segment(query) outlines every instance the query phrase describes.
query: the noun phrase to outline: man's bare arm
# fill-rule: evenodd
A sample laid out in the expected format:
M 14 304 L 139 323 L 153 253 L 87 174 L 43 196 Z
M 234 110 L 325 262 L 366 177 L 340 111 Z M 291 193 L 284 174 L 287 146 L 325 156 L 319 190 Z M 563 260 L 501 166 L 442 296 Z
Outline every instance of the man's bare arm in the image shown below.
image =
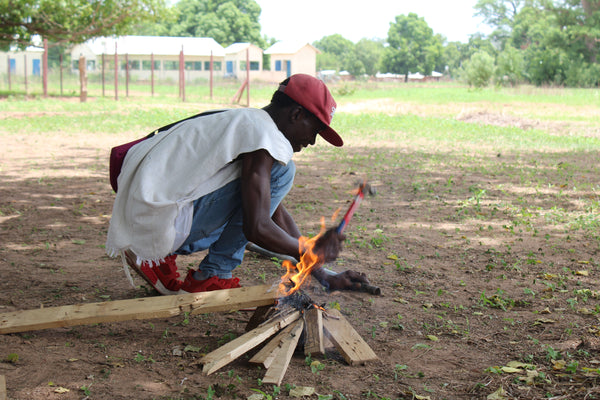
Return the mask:
M 298 238 L 302 235 L 298 227 L 293 218 L 281 203 L 276 210 L 272 217 L 273 221 L 280 227 L 286 231 L 289 235 L 295 238 Z
M 271 218 L 270 211 L 271 196 L 270 191 L 271 169 L 275 161 L 266 150 L 260 150 L 245 154 L 242 161 L 242 177 L 241 182 L 242 200 L 244 224 L 243 228 L 246 239 L 262 247 L 271 251 L 300 258 L 298 239 L 289 233 L 287 229 L 295 230 L 289 226 L 290 215 L 283 209 L 278 209 L 273 216 L 277 223 Z M 282 223 L 286 230 L 277 224 Z

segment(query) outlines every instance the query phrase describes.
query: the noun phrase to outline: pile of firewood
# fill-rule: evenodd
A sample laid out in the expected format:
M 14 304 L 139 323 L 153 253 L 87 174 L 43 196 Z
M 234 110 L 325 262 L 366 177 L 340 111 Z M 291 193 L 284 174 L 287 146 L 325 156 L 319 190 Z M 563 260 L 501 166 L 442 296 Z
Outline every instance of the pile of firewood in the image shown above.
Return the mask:
M 246 333 L 208 354 L 200 360 L 204 373 L 211 374 L 252 349 L 264 345 L 249 361 L 261 365 L 267 370 L 263 382 L 280 385 L 295 350 L 302 349 L 306 355 L 324 354 L 327 343 L 331 343 L 351 366 L 378 359 L 376 355 L 338 310 L 321 308 L 300 292 L 281 298 L 272 286 L 264 285 L 202 293 L 123 300 L 16 311 L 0 314 L 0 334 L 106 322 L 170 317 L 184 313 L 196 314 L 214 312 L 225 312 L 252 307 L 257 307 L 246 328 Z
M 325 351 L 325 343 L 330 342 L 351 366 L 378 359 L 373 351 L 337 309 L 325 309 L 313 303 L 303 294 L 296 292 L 294 301 L 279 301 L 277 305 L 259 307 L 249 321 L 246 333 L 208 354 L 200 360 L 205 374 L 211 374 L 256 347 L 264 345 L 248 362 L 263 365 L 267 372 L 261 382 L 280 385 L 295 351 L 302 347 L 305 355 L 323 355 Z

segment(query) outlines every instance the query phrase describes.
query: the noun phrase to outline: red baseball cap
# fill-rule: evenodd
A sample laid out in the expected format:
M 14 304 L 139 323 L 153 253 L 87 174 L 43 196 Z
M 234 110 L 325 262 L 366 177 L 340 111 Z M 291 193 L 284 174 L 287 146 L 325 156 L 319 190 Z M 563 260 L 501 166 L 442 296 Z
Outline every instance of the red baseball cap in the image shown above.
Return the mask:
M 337 132 L 330 127 L 331 121 L 336 110 L 337 105 L 331 94 L 325 84 L 320 80 L 308 74 L 294 74 L 289 77 L 289 82 L 285 85 L 280 85 L 279 90 L 310 112 L 326 125 L 325 129 L 319 133 L 326 141 L 335 146 L 339 147 L 343 146 L 343 141 Z

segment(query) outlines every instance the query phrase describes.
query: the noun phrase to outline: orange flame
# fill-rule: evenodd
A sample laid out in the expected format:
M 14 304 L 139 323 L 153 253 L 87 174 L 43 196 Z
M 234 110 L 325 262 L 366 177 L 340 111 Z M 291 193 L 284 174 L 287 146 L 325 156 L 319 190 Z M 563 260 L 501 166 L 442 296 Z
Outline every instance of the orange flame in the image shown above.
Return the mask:
M 338 207 L 334 212 L 332 215 L 331 220 L 331 221 L 335 221 L 340 213 L 341 211 L 341 207 Z
M 315 269 L 321 267 L 324 263 L 324 259 L 313 251 L 317 240 L 325 233 L 325 225 L 324 218 L 321 218 L 321 230 L 316 236 L 309 238 L 302 236 L 299 239 L 299 246 L 301 255 L 300 260 L 296 265 L 286 259 L 282 264 L 287 270 L 286 274 L 282 276 L 279 286 L 279 293 L 281 297 L 289 296 L 298 290 L 306 281 L 310 281 L 311 272 Z

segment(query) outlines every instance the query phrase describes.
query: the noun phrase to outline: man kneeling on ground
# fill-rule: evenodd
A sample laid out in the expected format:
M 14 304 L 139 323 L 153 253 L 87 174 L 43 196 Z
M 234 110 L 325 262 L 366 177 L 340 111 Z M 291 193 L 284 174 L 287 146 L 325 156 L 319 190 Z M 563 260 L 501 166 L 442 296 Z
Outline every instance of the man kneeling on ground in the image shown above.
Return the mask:
M 268 105 L 261 109 L 235 109 L 204 113 L 173 124 L 163 131 L 136 144 L 127 151 L 118 178 L 118 186 L 105 249 L 112 257 L 121 253 L 138 273 L 161 294 L 190 293 L 240 287 L 239 281 L 231 272 L 242 263 L 246 245 L 250 241 L 267 250 L 300 259 L 304 250 L 299 244 L 300 230 L 281 202 L 291 188 L 295 173 L 293 154 L 314 143 L 318 135 L 335 146 L 343 146 L 343 139 L 329 126 L 337 105 L 323 82 L 309 75 L 296 74 L 282 82 Z M 348 289 L 356 282 L 369 283 L 364 274 L 351 271 L 334 273 L 320 267 L 312 273 L 328 289 Z M 330 228 L 318 239 L 314 250 L 324 262 L 331 262 L 338 257 L 345 236 Z M 182 281 L 175 262 L 177 256 L 207 250 L 209 251 L 196 270 L 190 269 Z

